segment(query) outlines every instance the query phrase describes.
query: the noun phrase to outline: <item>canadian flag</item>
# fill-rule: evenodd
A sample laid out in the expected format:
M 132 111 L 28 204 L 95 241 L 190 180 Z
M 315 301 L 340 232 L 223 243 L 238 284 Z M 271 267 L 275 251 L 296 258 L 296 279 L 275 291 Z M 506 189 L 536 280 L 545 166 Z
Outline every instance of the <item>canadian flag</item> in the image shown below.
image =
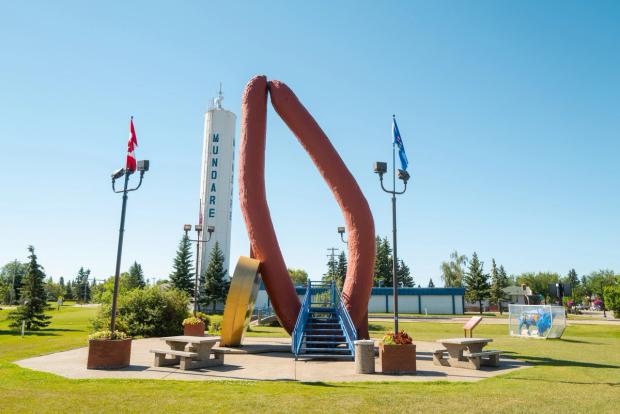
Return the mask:
M 126 172 L 135 172 L 136 168 L 136 159 L 134 155 L 134 150 L 138 145 L 137 138 L 133 122 L 133 115 L 130 120 L 130 131 L 128 143 L 128 149 L 126 163 Z

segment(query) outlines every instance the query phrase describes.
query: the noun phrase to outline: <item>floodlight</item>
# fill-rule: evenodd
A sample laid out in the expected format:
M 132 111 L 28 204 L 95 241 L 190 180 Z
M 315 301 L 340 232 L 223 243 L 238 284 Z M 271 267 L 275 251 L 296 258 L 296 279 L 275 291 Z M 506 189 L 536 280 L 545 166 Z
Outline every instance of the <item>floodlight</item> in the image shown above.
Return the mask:
M 191 231 L 192 225 L 190 224 L 184 224 L 184 226 L 183 227 L 185 232 Z
M 406 183 L 409 179 L 410 177 L 409 173 L 405 170 L 398 169 L 398 178 L 402 180 Z
M 387 172 L 387 163 L 385 162 L 375 162 L 374 165 L 374 172 L 379 174 L 381 175 Z
M 210 233 L 210 234 L 214 232 L 215 228 L 213 225 L 208 225 L 207 228 L 208 233 Z
M 203 228 L 202 224 L 198 224 L 194 226 L 195 231 L 200 232 L 204 229 Z
M 145 172 L 149 170 L 149 160 L 141 160 L 137 162 L 137 170 L 141 172 Z
M 125 169 L 123 168 L 121 168 L 115 171 L 115 172 L 111 174 L 112 180 L 115 180 L 125 175 Z
M 342 235 L 343 234 L 345 233 L 345 227 L 338 227 L 338 233 Z

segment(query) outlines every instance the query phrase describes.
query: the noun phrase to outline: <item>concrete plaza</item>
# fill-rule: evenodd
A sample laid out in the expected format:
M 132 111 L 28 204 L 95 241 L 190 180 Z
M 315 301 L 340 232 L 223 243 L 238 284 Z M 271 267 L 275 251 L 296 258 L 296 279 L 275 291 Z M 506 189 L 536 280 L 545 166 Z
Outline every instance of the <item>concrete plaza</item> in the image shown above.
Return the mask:
M 290 352 L 290 338 L 259 338 L 253 337 L 244 339 L 244 350 L 237 349 L 225 354 L 224 366 L 188 371 L 184 371 L 174 367 L 153 367 L 153 354 L 148 350 L 162 347 L 162 341 L 158 338 L 134 340 L 132 344 L 131 366 L 121 370 L 86 370 L 87 347 L 22 360 L 15 362 L 22 367 L 55 374 L 74 379 L 99 378 L 186 380 L 234 380 L 328 382 L 370 381 L 475 381 L 507 373 L 530 366 L 524 362 L 502 357 L 499 368 L 485 367 L 479 370 L 435 366 L 432 361 L 432 352 L 439 344 L 432 342 L 416 341 L 417 351 L 417 375 L 382 375 L 379 358 L 375 358 L 376 374 L 356 374 L 354 361 L 296 360 Z

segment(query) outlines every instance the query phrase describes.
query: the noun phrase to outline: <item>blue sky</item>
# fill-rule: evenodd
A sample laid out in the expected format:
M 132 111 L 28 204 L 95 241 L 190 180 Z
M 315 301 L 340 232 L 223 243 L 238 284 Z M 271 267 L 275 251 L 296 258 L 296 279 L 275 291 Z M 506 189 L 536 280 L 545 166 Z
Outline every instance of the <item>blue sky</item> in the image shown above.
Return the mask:
M 149 277 L 167 277 L 184 223 L 197 221 L 203 114 L 222 81 L 226 107 L 240 116 L 240 98 L 245 82 L 257 73 L 288 83 L 315 117 L 354 174 L 371 205 L 378 235 L 391 235 L 390 199 L 380 191 L 371 163 L 391 159 L 390 117 L 395 112 L 409 159 L 413 185 L 399 200 L 399 254 L 411 268 L 417 283 L 439 282 L 439 265 L 454 249 L 469 255 L 475 250 L 488 266 L 492 256 L 512 274 L 527 271 L 568 271 L 573 266 L 580 275 L 601 268 L 620 269 L 619 169 L 620 93 L 620 7 L 617 2 L 549 1 L 327 2 L 245 2 L 130 2 L 83 3 L 5 2 L 0 6 L 0 156 L 2 196 L 0 202 L 0 263 L 26 258 L 26 245 L 33 244 L 49 275 L 70 278 L 84 265 L 98 278 L 113 275 L 121 198 L 111 192 L 109 174 L 123 164 L 129 115 L 134 115 L 139 142 L 137 157 L 151 159 L 151 168 L 141 189 L 129 198 L 123 269 L 136 259 Z M 314 279 L 324 273 L 328 246 L 343 248 L 335 229 L 344 222 L 332 195 L 294 137 L 270 109 L 268 122 L 267 189 L 272 215 L 288 267 L 306 268 Z M 249 250 L 235 191 L 231 261 Z

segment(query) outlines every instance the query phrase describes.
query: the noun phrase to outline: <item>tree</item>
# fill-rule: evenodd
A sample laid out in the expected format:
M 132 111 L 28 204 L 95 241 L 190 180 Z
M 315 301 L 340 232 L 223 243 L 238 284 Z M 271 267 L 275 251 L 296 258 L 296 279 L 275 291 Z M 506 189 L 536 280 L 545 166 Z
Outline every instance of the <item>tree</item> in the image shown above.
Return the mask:
M 497 305 L 501 316 L 502 312 L 502 302 L 507 300 L 507 296 L 504 290 L 508 285 L 508 279 L 503 265 L 497 268 L 496 264 L 495 259 L 492 259 L 491 278 L 490 303 Z
M 399 265 L 397 269 L 397 280 L 399 284 L 404 287 L 414 287 L 415 285 L 413 277 L 411 276 L 409 267 L 405 264 L 403 260 L 399 259 Z
M 567 277 L 564 280 L 564 282 L 570 284 L 573 289 L 579 286 L 580 285 L 580 281 L 578 276 L 574 268 L 568 271 Z
M 22 281 L 28 270 L 28 264 L 15 260 L 8 263 L 0 269 L 0 284 L 4 284 L 10 288 L 9 293 L 9 298 L 8 302 L 16 303 L 21 299 L 20 290 L 22 285 Z
M 455 249 L 450 255 L 451 260 L 447 262 L 442 262 L 440 267 L 441 271 L 441 276 L 445 287 L 462 287 L 463 285 L 464 267 L 467 262 L 467 257 L 464 255 L 460 255 Z
M 294 286 L 306 286 L 307 284 L 308 278 L 308 274 L 305 270 L 301 269 L 295 269 L 289 268 L 288 271 Z
M 548 303 L 549 297 L 549 284 L 555 284 L 560 280 L 560 276 L 558 273 L 546 272 L 540 272 L 536 273 L 531 272 L 527 273 L 523 273 L 517 277 L 517 284 L 521 285 L 525 284 L 532 290 L 533 294 L 538 295 L 545 298 Z
M 338 257 L 336 268 L 336 282 L 339 289 L 343 288 L 346 277 L 348 266 L 347 258 L 345 253 L 343 250 Z
M 620 282 L 615 276 L 614 271 L 607 269 L 602 269 L 591 273 L 587 276 L 585 285 L 587 289 L 590 293 L 595 295 L 602 300 L 604 299 L 603 293 L 605 286 L 614 286 L 619 284 Z
M 90 275 L 91 271 L 82 267 L 80 268 L 74 282 L 74 294 L 78 302 L 85 303 L 89 302 L 91 298 L 91 290 L 90 286 L 88 282 Z
M 48 308 L 44 286 L 45 275 L 41 267 L 37 261 L 37 257 L 33 246 L 29 246 L 28 251 L 30 252 L 28 268 L 27 272 L 22 280 L 21 291 L 21 296 L 22 304 L 14 311 L 8 314 L 8 318 L 12 321 L 9 327 L 18 328 L 25 322 L 25 326 L 27 330 L 37 330 L 49 325 L 51 317 L 44 314 Z
M 374 286 L 384 286 L 382 287 L 392 286 L 392 276 L 391 253 L 391 248 L 387 238 L 382 239 L 378 235 L 376 238 L 376 258 L 374 276 Z
M 429 281 L 428 288 L 435 288 L 435 285 L 433 281 L 432 282 L 432 278 L 430 278 Z
M 483 263 L 479 260 L 476 252 L 474 252 L 470 261 L 468 270 L 463 280 L 466 287 L 466 297 L 469 302 L 479 302 L 480 313 L 481 315 L 483 310 L 482 301 L 490 297 L 490 293 L 489 276 L 483 272 Z
M 173 287 L 186 292 L 192 297 L 194 294 L 193 272 L 191 247 L 190 240 L 187 234 L 184 234 L 179 244 L 176 256 L 173 263 L 173 271 L 170 275 L 170 280 Z
M 74 298 L 73 285 L 71 281 L 68 281 L 66 285 L 65 292 L 65 299 L 68 300 L 73 300 Z
M 143 272 L 141 265 L 135 261 L 129 268 L 128 287 L 130 289 L 140 288 L 144 288 L 145 284 Z
M 322 280 L 328 282 L 335 281 L 337 277 L 337 269 L 338 261 L 334 255 L 332 254 L 328 255 L 328 259 L 329 257 L 327 264 L 327 272 L 323 275 Z
M 224 256 L 217 240 L 211 252 L 207 269 L 201 277 L 199 303 L 207 307 L 211 304 L 213 313 L 215 313 L 217 301 L 225 301 L 229 286 L 229 283 L 226 279 L 227 272 L 224 268 Z

